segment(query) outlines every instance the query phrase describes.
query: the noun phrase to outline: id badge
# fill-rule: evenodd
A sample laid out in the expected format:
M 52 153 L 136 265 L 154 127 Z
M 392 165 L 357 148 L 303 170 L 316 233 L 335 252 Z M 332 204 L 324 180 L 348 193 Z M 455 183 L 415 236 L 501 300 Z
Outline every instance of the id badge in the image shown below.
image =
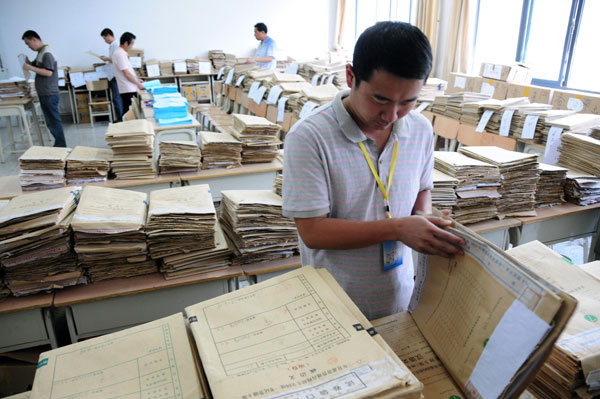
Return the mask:
M 403 244 L 397 241 L 387 241 L 382 244 L 383 252 L 384 271 L 388 271 L 402 265 L 403 262 L 402 257 L 402 248 Z

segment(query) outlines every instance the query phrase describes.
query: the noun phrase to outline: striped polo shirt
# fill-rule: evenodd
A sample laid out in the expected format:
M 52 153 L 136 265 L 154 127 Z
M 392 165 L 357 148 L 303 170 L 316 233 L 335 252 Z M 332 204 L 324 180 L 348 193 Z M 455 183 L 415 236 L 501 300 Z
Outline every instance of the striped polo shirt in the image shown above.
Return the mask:
M 433 134 L 431 125 L 425 117 L 413 111 L 394 123 L 391 135 L 382 153 L 378 154 L 376 142 L 364 134 L 343 106 L 342 101 L 351 91 L 347 90 L 339 93 L 333 101 L 317 109 L 310 115 L 295 125 L 285 138 L 283 197 L 283 214 L 288 217 L 305 218 L 327 215 L 331 218 L 371 221 L 387 218 L 384 199 L 358 144 L 362 140 L 382 181 L 387 183 L 392 163 L 394 144 L 398 142 L 397 160 L 389 196 L 392 217 L 402 217 L 411 215 L 418 193 L 424 190 L 431 190 L 433 186 L 431 174 L 433 166 Z M 369 320 L 406 310 L 414 287 L 414 274 L 412 251 L 409 247 L 402 246 L 403 265 L 389 271 L 383 271 L 382 244 L 351 250 L 312 250 L 299 239 L 302 264 L 325 268 L 330 272 Z

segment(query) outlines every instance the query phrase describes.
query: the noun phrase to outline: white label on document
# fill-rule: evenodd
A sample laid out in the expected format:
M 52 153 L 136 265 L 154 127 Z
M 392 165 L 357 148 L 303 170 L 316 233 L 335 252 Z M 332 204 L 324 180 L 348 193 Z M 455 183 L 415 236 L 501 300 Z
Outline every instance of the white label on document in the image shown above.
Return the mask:
M 186 62 L 182 61 L 178 62 L 175 62 L 174 65 L 174 72 L 177 73 L 187 73 L 187 69 Z
M 239 76 L 235 83 L 235 87 L 238 87 L 243 81 L 245 77 L 245 75 L 240 75 L 242 76 Z
M 525 120 L 522 133 L 521 136 L 522 139 L 533 139 L 535 134 L 535 130 L 539 116 L 540 115 L 528 115 Z
M 490 64 L 486 64 L 484 68 L 484 75 L 482 76 L 495 79 L 501 79 L 502 67 L 501 65 Z
M 455 76 L 454 85 L 455 88 L 460 88 L 464 89 L 466 86 L 466 81 L 467 81 L 466 77 L 459 76 Z
M 505 110 L 502 116 L 500 128 L 499 132 L 500 136 L 508 137 L 509 135 L 513 115 L 514 115 L 515 110 Z
M 429 102 L 423 102 L 417 107 L 415 111 L 418 113 L 420 113 L 428 107 L 431 103 Z
M 285 109 L 285 105 L 289 97 L 281 97 L 278 101 L 278 107 L 277 122 L 283 122 L 284 118 Z
M 571 97 L 570 99 L 569 97 L 567 104 L 567 108 L 576 112 L 580 112 L 584 109 L 584 104 L 581 100 L 577 98 Z
M 160 71 L 159 64 L 146 64 L 146 68 L 148 77 L 156 77 L 160 75 Z
M 260 85 L 260 81 L 254 81 L 251 85 L 248 94 L 248 98 L 252 99 L 254 100 L 256 93 Z
M 319 74 L 314 74 L 311 80 L 312 87 L 313 86 L 317 86 L 317 83 L 320 76 Z
M 211 64 L 210 62 L 198 62 L 198 73 L 201 74 L 211 74 L 212 71 Z
M 547 139 L 545 151 L 544 156 L 544 163 L 552 165 L 556 164 L 558 160 L 559 154 L 558 150 L 560 146 L 561 142 L 560 138 L 564 128 L 552 126 L 549 131 Z
M 131 64 L 132 68 L 141 68 L 142 64 L 142 58 L 140 57 L 129 57 L 129 60 Z
M 300 119 L 302 119 L 310 114 L 313 109 L 319 106 L 319 104 L 311 101 L 309 101 L 305 103 L 299 115 Z
M 319 85 L 321 85 L 325 84 L 326 79 L 327 77 L 327 75 L 323 74 L 320 79 L 319 81 Z
M 327 80 L 327 84 L 333 84 L 333 81 L 336 75 L 335 73 L 330 75 L 329 76 Z
M 272 87 L 267 97 L 266 102 L 268 104 L 275 104 L 283 90 L 282 89 L 280 85 L 275 85 L 277 86 Z
M 285 73 L 288 74 L 297 74 L 298 68 L 298 64 L 299 63 L 295 62 L 294 63 L 287 65 L 285 69 Z
M 222 66 L 219 70 L 217 74 L 216 80 L 217 79 L 218 81 L 221 77 L 225 69 L 225 66 Z
M 482 133 L 494 112 L 493 110 L 485 110 L 475 130 L 477 132 L 478 132 Z
M 224 84 L 231 85 L 235 69 L 236 68 L 231 68 L 228 73 Z
M 485 94 L 489 94 L 487 95 L 493 96 L 495 91 L 495 87 L 487 82 L 483 82 L 482 85 L 480 92 L 480 93 Z
M 267 87 L 265 86 L 261 86 L 256 92 L 255 98 L 255 102 L 258 104 L 261 102 L 267 89 Z

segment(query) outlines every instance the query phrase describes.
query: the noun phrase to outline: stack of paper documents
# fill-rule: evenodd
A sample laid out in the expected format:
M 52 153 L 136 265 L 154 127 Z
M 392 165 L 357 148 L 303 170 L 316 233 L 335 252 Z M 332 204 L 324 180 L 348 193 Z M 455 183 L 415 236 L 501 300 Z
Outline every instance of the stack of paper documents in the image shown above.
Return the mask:
M 270 190 L 223 190 L 220 213 L 220 222 L 226 234 L 235 246 L 235 253 L 234 264 L 240 264 L 251 263 L 291 256 L 298 250 L 297 231 L 293 219 L 282 216 L 282 198 Z
M 313 61 L 299 64 L 297 73 L 314 86 L 318 86 L 326 84 L 334 84 L 339 90 L 347 88 L 345 77 L 345 68 L 349 60 L 344 59 L 332 60 L 330 56 L 328 59 Z
M 81 269 L 77 267 L 77 259 L 71 245 L 70 223 L 80 194 L 81 187 L 66 187 L 20 195 L 11 199 L 7 205 L 0 208 L 0 262 L 4 271 L 4 278 L 14 295 L 24 295 L 46 290 L 85 282 Z
M 456 188 L 457 199 L 453 211 L 454 219 L 462 223 L 473 223 L 493 218 L 497 215 L 496 201 L 501 197 L 497 190 L 500 186 L 500 172 L 497 166 L 475 159 L 466 156 L 460 153 L 435 151 L 434 156 L 436 169 L 458 180 L 458 184 Z
M 590 137 L 597 139 L 600 139 L 600 126 L 596 126 L 591 129 Z
M 600 380 L 598 376 L 598 362 L 600 358 L 600 330 L 595 322 L 600 304 L 600 281 L 588 274 L 579 267 L 567 261 L 560 255 L 536 240 L 511 249 L 507 253 L 521 261 L 542 278 L 574 297 L 578 302 L 578 307 L 554 346 L 550 355 L 528 389 L 536 398 L 597 398 L 600 394 Z
M 353 398 L 421 398 L 422 385 L 399 359 L 326 270 L 304 267 L 269 280 L 189 307 L 185 309 L 212 394 L 216 398 Z
M 531 103 L 512 107 L 515 111 L 512 117 L 509 136 L 516 139 L 528 140 L 532 140 L 537 143 L 541 143 L 542 139 L 542 130 L 543 126 L 540 119 L 550 110 L 552 106 L 548 104 Z
M 574 170 L 569 170 L 565 187 L 566 200 L 579 205 L 588 205 L 600 202 L 600 177 L 581 172 Z
M 559 119 L 552 120 L 549 124 L 552 126 L 560 127 L 573 133 L 591 134 L 591 129 L 600 124 L 600 115 L 592 114 L 587 114 L 577 113 L 575 114 L 569 115 Z
M 66 177 L 69 184 L 80 184 L 101 181 L 106 181 L 110 167 L 110 160 L 113 154 L 110 149 L 80 146 L 76 146 L 66 159 Z
M 168 60 L 161 60 L 159 63 L 159 68 L 161 77 L 162 76 L 172 76 L 173 74 L 173 65 L 172 61 Z
M 175 93 L 157 94 L 153 94 L 154 101 L 153 104 L 154 115 L 160 126 L 170 126 L 187 124 L 191 124 L 194 120 L 188 111 L 189 103 L 180 93 L 176 92 Z M 161 88 L 155 88 L 154 92 Z
M 484 102 L 490 100 L 484 100 L 482 101 L 463 103 L 461 109 L 461 114 L 459 118 L 460 121 L 466 124 L 474 125 L 478 124 L 481 118 L 483 112 L 483 108 Z
M 156 176 L 156 169 L 153 161 L 154 145 L 154 130 L 150 122 L 144 119 L 141 119 L 109 124 L 105 137 L 106 142 L 112 148 L 113 154 L 111 167 L 117 179 L 140 178 L 152 178 Z
M 437 95 L 439 96 L 435 96 L 433 103 L 431 107 L 431 111 L 437 114 L 443 115 L 447 115 L 447 107 L 450 96 L 451 95 Z
M 39 359 L 32 390 L 32 398 L 79 397 L 84 398 L 148 397 L 205 399 L 210 397 L 202 372 L 182 314 L 178 313 L 174 315 L 114 333 L 87 340 L 42 353 Z
M 84 190 L 71 224 L 74 232 L 75 250 L 84 269 L 92 282 L 113 278 L 128 277 L 156 272 L 157 268 L 153 260 L 149 259 L 146 241 L 145 228 L 147 204 L 147 194 L 138 192 L 94 186 L 86 186 Z
M 461 92 L 449 95 L 445 114 L 451 118 L 459 120 L 461 116 L 463 104 L 468 103 L 472 103 L 488 99 L 491 97 L 486 94 L 481 93 L 467 92 Z
M 526 97 L 522 97 L 518 98 L 511 98 L 503 100 L 492 99 L 486 100 L 480 103 L 482 106 L 484 114 L 488 110 L 493 112 L 486 125 L 485 130 L 491 133 L 499 134 L 503 117 L 505 117 L 505 112 L 511 112 L 513 115 L 515 110 L 518 106 L 529 104 L 529 99 Z M 511 119 L 506 122 L 507 133 L 510 133 Z
M 164 98 L 166 102 L 172 97 L 177 99 L 182 96 L 177 95 L 179 92 L 176 84 L 164 84 L 166 85 L 160 84 L 160 80 L 154 80 L 143 84 L 145 88 L 154 96 L 158 96 L 159 99 Z M 152 84 L 151 86 L 147 85 L 152 82 L 159 82 L 159 84 Z M 165 97 L 159 97 L 163 95 Z M 172 96 L 167 96 L 170 94 Z M 153 99 L 156 100 L 156 98 Z
M 539 163 L 539 171 L 540 177 L 537 186 L 535 200 L 536 198 L 536 207 L 544 207 L 548 206 L 559 205 L 565 202 L 564 197 L 564 191 L 568 169 L 557 166 Z
M 418 98 L 419 102 L 433 102 L 435 97 L 444 94 L 447 88 L 447 81 L 441 79 L 435 78 L 428 78 L 426 82 L 423 86 L 419 94 Z
M 212 63 L 213 68 L 218 71 L 219 69 L 225 65 L 225 53 L 221 50 L 209 50 L 208 55 L 208 56 Z
M 600 139 L 595 139 L 582 134 L 564 133 L 560 136 L 561 140 L 559 163 L 564 166 L 582 171 L 600 177 Z
M 500 189 L 498 191 L 501 196 L 497 203 L 498 211 L 500 217 L 507 216 L 535 216 L 536 214 L 534 209 L 535 203 L 536 186 L 539 178 L 537 154 L 528 154 L 507 150 L 493 146 L 472 146 L 459 148 L 459 151 L 468 156 L 498 166 L 502 177 Z
M 0 101 L 4 101 L 19 100 L 26 98 L 31 98 L 31 94 L 30 85 L 26 79 L 18 77 L 13 77 L 13 78 L 2 80 L 0 80 Z
M 242 143 L 242 163 L 252 163 L 271 162 L 277 155 L 279 146 L 281 142 L 277 137 L 281 126 L 271 122 L 265 118 L 256 116 L 237 114 L 233 114 L 233 126 L 229 132 Z
M 63 187 L 66 185 L 65 173 L 66 159 L 71 150 L 70 148 L 31 146 L 23 155 L 19 157 L 19 164 L 20 168 L 19 179 L 23 191 Z
M 476 398 L 517 398 L 542 365 L 542 361 L 552 349 L 553 344 L 563 330 L 577 303 L 568 293 L 561 291 L 529 269 L 526 261 L 515 259 L 467 229 L 457 224 L 446 229 L 466 240 L 464 248 L 465 255 L 446 258 L 434 256 L 422 257 L 416 278 L 414 292 L 410 307 L 416 325 L 433 351 L 441 361 L 456 383 L 466 394 L 459 397 Z M 546 262 L 542 256 L 535 260 L 541 263 Z M 445 377 L 440 371 L 440 379 Z M 450 385 L 446 389 L 456 388 Z M 441 395 L 432 397 L 448 397 Z
M 539 143 L 542 144 L 546 144 L 549 132 L 551 127 L 550 123 L 555 120 L 571 115 L 575 114 L 575 111 L 569 110 L 549 110 L 545 111 L 540 111 L 535 113 L 539 115 L 538 126 L 541 136 Z
M 274 182 L 274 192 L 281 197 L 282 195 L 283 174 L 282 172 L 278 172 L 275 177 Z
M 242 143 L 228 133 L 218 133 L 201 131 L 200 133 L 200 143 L 202 151 L 202 169 L 225 168 L 241 167 L 241 161 Z
M 201 167 L 201 153 L 197 143 L 194 141 L 161 141 L 159 144 L 160 149 L 159 168 L 161 174 L 168 173 L 191 171 L 198 171 Z
M 187 73 L 192 74 L 198 74 L 199 72 L 199 66 L 198 59 L 187 59 L 185 60 L 187 68 Z
M 457 202 L 456 190 L 459 180 L 438 170 L 434 169 L 432 172 L 433 182 L 434 187 L 431 191 L 432 199 L 432 205 L 439 210 L 451 210 L 456 206 Z

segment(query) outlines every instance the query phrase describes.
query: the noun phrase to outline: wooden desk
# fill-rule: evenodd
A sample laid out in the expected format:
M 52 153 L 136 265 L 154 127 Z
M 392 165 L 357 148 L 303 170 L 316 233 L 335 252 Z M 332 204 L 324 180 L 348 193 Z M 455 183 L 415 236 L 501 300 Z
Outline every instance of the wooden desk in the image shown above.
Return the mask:
M 53 294 L 40 293 L 42 294 L 19 297 L 8 297 L 0 299 L 0 343 L 0 353 L 49 344 L 53 348 L 57 348 L 57 343 L 49 312 L 53 299 Z
M 105 334 L 141 324 L 183 311 L 185 307 L 229 292 L 237 288 L 238 278 L 244 274 L 240 267 L 235 266 L 222 270 L 170 280 L 165 280 L 162 274 L 158 273 L 134 277 L 102 281 L 94 284 L 68 287 L 55 293 L 54 307 L 65 307 L 71 342 L 76 342 L 81 339 Z
M 571 239 L 592 236 L 592 240 L 591 249 L 588 258 L 588 262 L 595 259 L 594 251 L 598 238 L 600 223 L 600 203 L 587 206 L 580 206 L 570 203 L 566 203 L 558 206 L 536 209 L 537 216 L 533 217 L 522 217 L 518 218 L 522 224 L 518 230 L 519 234 L 514 239 L 513 245 L 518 245 L 532 241 L 537 240 L 547 245 L 553 244 Z M 596 257 L 600 255 L 596 253 Z
M 300 256 L 298 255 L 287 258 L 283 258 L 278 260 L 256 263 L 254 264 L 242 265 L 241 267 L 248 280 L 249 284 L 255 284 L 269 279 L 275 277 L 302 266 Z
M 508 249 L 510 241 L 511 229 L 521 226 L 521 221 L 516 218 L 505 218 L 501 220 L 492 219 L 467 225 L 465 226 L 494 244 L 498 247 L 504 250 Z
M 197 172 L 184 172 L 179 174 L 184 185 L 209 184 L 214 201 L 221 201 L 221 190 L 272 190 L 274 181 L 277 172 L 282 170 L 283 166 L 280 160 L 275 159 L 274 161 L 267 163 L 243 165 L 243 167 L 227 169 L 223 168 L 202 170 Z

